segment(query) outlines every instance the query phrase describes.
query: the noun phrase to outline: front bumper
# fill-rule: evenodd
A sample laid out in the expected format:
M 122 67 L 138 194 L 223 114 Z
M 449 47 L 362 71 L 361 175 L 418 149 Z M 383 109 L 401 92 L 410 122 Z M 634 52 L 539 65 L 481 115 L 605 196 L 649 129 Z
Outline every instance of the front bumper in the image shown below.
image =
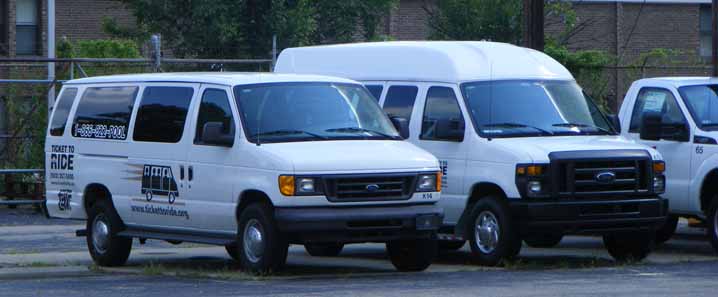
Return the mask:
M 280 231 L 288 236 L 291 243 L 324 242 L 342 242 L 346 243 L 367 242 L 382 242 L 400 239 L 407 239 L 430 238 L 434 237 L 443 220 L 443 210 L 434 204 L 428 205 L 408 205 L 369 207 L 314 207 L 292 208 L 276 208 L 274 216 Z
M 569 234 L 602 234 L 626 231 L 653 230 L 659 228 L 666 220 L 668 209 L 668 200 L 660 197 L 649 197 L 637 199 L 602 199 L 559 201 L 525 201 L 525 199 L 509 202 L 513 218 L 517 224 L 522 234 L 550 232 Z

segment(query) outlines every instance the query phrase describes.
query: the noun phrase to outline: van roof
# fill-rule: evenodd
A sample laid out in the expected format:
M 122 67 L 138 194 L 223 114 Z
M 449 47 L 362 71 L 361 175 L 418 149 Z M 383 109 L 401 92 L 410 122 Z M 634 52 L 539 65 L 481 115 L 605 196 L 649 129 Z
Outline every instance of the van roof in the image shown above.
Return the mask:
M 133 74 L 101 76 L 77 79 L 65 82 L 65 84 L 89 84 L 112 83 L 128 83 L 132 82 L 136 83 L 147 82 L 178 82 L 215 84 L 232 86 L 239 85 L 265 83 L 290 82 L 325 82 L 348 83 L 357 83 L 348 79 L 324 76 L 314 75 L 281 74 L 267 73 L 247 73 L 225 72 L 190 72 L 186 73 L 163 73 L 141 74 Z
M 677 88 L 682 86 L 695 85 L 714 84 L 718 84 L 718 78 L 712 77 L 690 76 L 684 76 L 682 77 L 658 77 L 641 79 L 635 82 L 639 84 L 649 84 L 649 86 L 651 82 L 660 82 L 671 85 Z
M 274 72 L 283 73 L 304 73 L 330 75 L 366 81 L 377 80 L 456 82 L 483 80 L 529 79 L 547 79 L 570 80 L 574 79 L 567 69 L 549 56 L 541 52 L 505 43 L 461 41 L 405 41 L 401 42 L 383 42 L 290 48 L 282 51 Z

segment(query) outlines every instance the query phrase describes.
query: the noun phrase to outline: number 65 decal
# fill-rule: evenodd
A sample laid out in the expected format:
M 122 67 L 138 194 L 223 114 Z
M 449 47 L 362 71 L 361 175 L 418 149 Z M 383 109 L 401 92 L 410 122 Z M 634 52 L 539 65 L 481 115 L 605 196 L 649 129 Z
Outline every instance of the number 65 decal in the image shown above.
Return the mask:
M 702 146 L 697 146 L 696 149 L 696 154 L 703 154 L 704 150 L 704 147 Z

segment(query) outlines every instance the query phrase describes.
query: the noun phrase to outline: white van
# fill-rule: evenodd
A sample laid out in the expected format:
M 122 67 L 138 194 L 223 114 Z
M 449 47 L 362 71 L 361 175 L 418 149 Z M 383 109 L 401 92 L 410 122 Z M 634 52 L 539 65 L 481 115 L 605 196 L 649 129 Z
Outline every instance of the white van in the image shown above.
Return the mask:
M 279 58 L 275 72 L 332 75 L 358 80 L 366 85 L 390 116 L 405 119 L 410 125 L 404 135 L 411 142 L 439 157 L 444 175 L 441 205 L 446 213 L 442 235 L 444 248 L 460 249 L 467 239 L 478 262 L 487 265 L 495 265 L 503 258 L 519 254 L 522 239 L 532 246 L 552 246 L 558 244 L 564 234 L 601 234 L 610 254 L 618 260 L 644 258 L 650 250 L 653 231 L 666 220 L 667 201 L 658 197 L 664 190 L 663 163 L 661 155 L 653 149 L 621 138 L 610 121 L 583 92 L 567 69 L 544 53 L 507 44 L 487 42 L 385 42 L 286 49 Z
M 657 233 L 657 242 L 663 242 L 669 240 L 676 230 L 679 217 L 696 218 L 703 221 L 707 236 L 718 253 L 718 79 L 706 77 L 663 77 L 638 80 L 633 83 L 626 95 L 619 114 L 621 121 L 623 135 L 646 145 L 654 147 L 665 157 L 670 166 L 666 173 L 667 190 L 664 196 L 670 201 L 670 216 L 667 223 Z
M 46 138 L 46 206 L 52 218 L 87 219 L 86 237 L 89 251 L 97 264 L 111 266 L 125 264 L 130 252 L 133 238 L 166 240 L 175 243 L 184 241 L 224 245 L 230 255 L 249 271 L 263 273 L 277 270 L 286 262 L 288 244 L 304 244 L 312 255 L 337 255 L 344 243 L 385 242 L 392 262 L 400 270 L 423 270 L 430 264 L 436 249 L 436 234 L 444 214 L 436 204 L 440 196 L 440 168 L 436 157 L 403 140 L 368 91 L 361 84 L 345 79 L 314 76 L 265 74 L 188 73 L 109 76 L 73 80 L 65 83 L 53 110 Z

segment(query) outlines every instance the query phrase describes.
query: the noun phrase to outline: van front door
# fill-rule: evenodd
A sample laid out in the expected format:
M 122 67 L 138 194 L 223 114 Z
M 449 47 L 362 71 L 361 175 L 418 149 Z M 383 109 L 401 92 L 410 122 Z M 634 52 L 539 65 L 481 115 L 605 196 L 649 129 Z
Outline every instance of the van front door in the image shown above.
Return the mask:
M 233 186 L 237 184 L 236 178 L 240 175 L 234 148 L 239 145 L 237 134 L 239 130 L 235 107 L 232 103 L 231 89 L 225 86 L 203 85 L 200 91 L 201 97 L 195 104 L 192 129 L 193 134 L 189 152 L 189 167 L 188 184 L 190 199 L 199 206 L 194 210 L 194 214 L 197 218 L 197 223 L 200 228 L 213 232 L 235 233 L 237 229 L 235 213 L 236 207 Z M 216 139 L 217 132 L 210 136 L 208 131 L 212 126 L 221 128 L 220 134 L 223 135 L 221 142 Z
M 186 183 L 186 168 L 187 152 L 191 139 L 188 117 L 192 100 L 198 92 L 199 84 L 180 84 L 164 83 L 162 84 L 147 84 L 141 91 L 141 98 L 136 111 L 135 121 L 132 127 L 131 142 L 129 156 L 129 179 L 131 183 L 130 196 L 130 225 L 166 229 L 191 228 L 197 218 L 193 217 L 195 205 L 188 198 L 188 189 Z

